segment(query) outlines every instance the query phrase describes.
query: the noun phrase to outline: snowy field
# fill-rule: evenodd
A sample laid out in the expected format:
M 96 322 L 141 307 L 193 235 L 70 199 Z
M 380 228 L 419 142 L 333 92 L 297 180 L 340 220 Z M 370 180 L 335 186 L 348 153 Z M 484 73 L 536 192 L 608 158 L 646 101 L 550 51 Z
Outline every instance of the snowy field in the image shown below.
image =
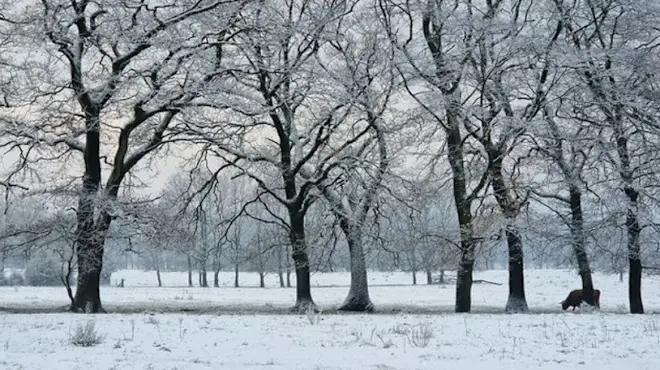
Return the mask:
M 113 280 L 125 278 L 126 288 L 102 288 L 104 306 L 112 313 L 105 315 L 78 315 L 62 313 L 13 314 L 8 311 L 57 311 L 68 304 L 63 288 L 0 287 L 0 369 L 117 369 L 193 370 L 198 369 L 488 369 L 551 369 L 584 368 L 613 369 L 660 369 L 660 315 L 627 315 L 627 282 L 620 283 L 617 276 L 595 274 L 595 284 L 602 292 L 602 313 L 561 312 L 559 303 L 571 289 L 579 287 L 579 278 L 574 272 L 531 270 L 526 272 L 526 292 L 532 314 L 507 315 L 502 313 L 508 289 L 506 271 L 477 272 L 474 278 L 498 282 L 504 285 L 475 284 L 473 291 L 473 314 L 453 314 L 454 286 L 410 286 L 410 274 L 371 272 L 371 296 L 380 314 L 335 314 L 333 310 L 345 297 L 349 277 L 347 273 L 315 274 L 313 278 L 313 296 L 324 312 L 318 315 L 292 315 L 285 312 L 293 304 L 294 290 L 277 288 L 277 276 L 269 276 L 266 289 L 255 288 L 259 278 L 254 274 L 242 273 L 244 288 L 155 287 L 155 274 L 135 271 L 121 271 L 113 275 Z M 79 347 L 70 343 L 76 328 L 92 321 L 105 340 L 93 347 Z M 660 312 L 660 278 L 645 275 L 643 290 L 646 312 Z M 163 274 L 164 285 L 187 285 L 186 274 Z M 233 285 L 233 273 L 222 273 L 224 285 Z M 418 281 L 426 280 L 421 273 Z

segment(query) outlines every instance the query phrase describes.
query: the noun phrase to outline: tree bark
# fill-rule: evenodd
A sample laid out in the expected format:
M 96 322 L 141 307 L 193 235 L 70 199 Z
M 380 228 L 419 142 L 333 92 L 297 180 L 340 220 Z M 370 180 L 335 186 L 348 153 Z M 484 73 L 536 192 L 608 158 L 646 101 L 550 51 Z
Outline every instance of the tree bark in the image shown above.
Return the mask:
M 85 167 L 83 178 L 82 191 L 79 197 L 77 213 L 77 229 L 76 252 L 78 267 L 78 274 L 76 290 L 73 303 L 70 308 L 73 312 L 98 313 L 105 312 L 102 306 L 99 288 L 100 278 L 103 262 L 105 234 L 111 223 L 111 218 L 103 210 L 97 221 L 95 214 L 96 207 L 95 203 L 100 188 L 101 176 L 100 153 L 100 113 L 97 107 L 86 101 L 85 104 L 81 104 L 86 116 L 86 144 L 83 152 Z
M 190 287 L 194 287 L 193 280 L 192 274 L 193 276 L 192 267 L 192 261 L 190 256 L 188 254 L 187 258 L 188 276 L 188 286 Z
M 292 272 L 291 267 L 291 261 L 288 257 L 289 246 L 286 246 L 287 253 L 286 256 L 286 262 L 287 260 L 286 267 L 286 286 L 287 288 L 291 288 L 292 287 L 291 280 L 291 276 Z
M 209 287 L 208 282 L 207 272 L 206 265 L 205 261 L 201 264 L 200 269 L 200 276 L 201 280 L 200 285 L 202 287 L 208 288 Z
M 237 288 L 240 286 L 239 276 L 240 272 L 240 267 L 238 262 L 234 263 L 235 271 L 234 287 Z
M 343 218 L 340 221 L 340 226 L 346 238 L 349 249 L 350 259 L 351 279 L 349 291 L 348 295 L 338 310 L 365 312 L 374 312 L 374 306 L 369 297 L 368 280 L 364 251 L 362 242 L 362 238 L 356 225 L 352 224 L 350 220 Z
M 626 219 L 626 224 L 628 231 L 628 243 L 629 269 L 629 296 L 630 312 L 634 314 L 643 314 L 644 310 L 641 293 L 642 271 L 642 266 L 640 254 L 640 248 L 639 239 L 641 231 L 637 214 L 637 201 L 638 195 L 637 191 L 631 188 L 626 188 L 625 191 L 629 199 L 629 207 Z
M 506 312 L 514 313 L 525 312 L 529 311 L 525 296 L 524 281 L 524 271 L 523 250 L 522 241 L 518 230 L 512 225 L 508 225 L 505 231 L 508 246 L 509 256 L 508 262 L 509 266 L 509 294 L 505 308 Z
M 460 260 L 457 272 L 456 293 L 455 312 L 462 313 L 471 311 L 471 293 L 475 256 L 476 242 L 473 237 L 472 212 L 471 208 L 472 198 L 468 196 L 464 167 L 463 144 L 458 119 L 459 100 L 455 98 L 451 100 L 450 106 L 447 110 L 447 120 L 448 124 L 446 131 L 448 150 L 448 157 L 452 171 L 453 193 L 460 229 Z
M 87 243 L 79 246 L 77 254 L 78 264 L 78 274 L 76 290 L 71 310 L 75 312 L 94 313 L 104 313 L 105 311 L 102 306 L 101 302 L 99 289 L 101 272 L 103 260 L 103 246 L 97 241 L 88 241 Z
M 417 273 L 416 248 L 413 243 L 411 247 L 411 256 L 410 260 L 412 276 L 412 283 L 413 285 L 417 285 Z
M 641 292 L 642 270 L 639 239 L 641 232 L 638 213 L 638 203 L 639 193 L 634 186 L 634 176 L 628 146 L 628 137 L 624 130 L 622 112 L 623 108 L 617 104 L 614 108 L 613 112 L 606 110 L 609 114 L 608 118 L 613 127 L 616 140 L 616 146 L 619 159 L 619 170 L 620 176 L 624 185 L 623 189 L 627 202 L 626 226 L 628 238 L 627 245 L 629 265 L 629 298 L 630 312 L 634 314 L 643 314 L 644 311 Z
M 584 225 L 582 207 L 581 203 L 582 197 L 581 190 L 572 184 L 569 189 L 569 199 L 571 211 L 571 231 L 573 242 L 573 247 L 578 267 L 578 271 L 582 281 L 583 301 L 591 306 L 595 306 L 595 301 L 593 295 L 594 290 L 591 270 L 586 251 L 586 244 L 584 232 Z
M 505 231 L 508 248 L 509 293 L 505 309 L 506 312 L 528 312 L 528 305 L 526 301 L 524 285 L 524 261 L 523 244 L 518 230 L 514 225 L 516 216 L 521 206 L 513 197 L 510 190 L 506 185 L 504 178 L 503 164 L 504 154 L 499 150 L 493 147 L 491 143 L 486 143 L 489 160 L 489 169 L 491 177 L 491 182 L 496 200 L 501 211 L 505 218 L 507 223 Z
M 471 312 L 471 289 L 473 281 L 474 258 L 470 256 L 468 251 L 470 247 L 469 242 L 462 248 L 466 248 L 461 253 L 461 261 L 460 261 L 457 273 L 456 292 L 456 297 L 455 312 L 460 313 Z
M 217 288 L 220 286 L 219 283 L 219 273 L 221 269 L 221 266 L 219 253 L 216 252 L 214 255 L 213 268 L 213 286 Z
M 286 287 L 285 286 L 284 277 L 283 258 L 282 247 L 280 246 L 281 247 L 277 247 L 278 268 L 278 274 L 280 286 L 282 288 Z
M 306 248 L 306 243 L 304 225 L 304 216 L 301 210 L 294 205 L 289 211 L 290 223 L 291 230 L 290 233 L 290 239 L 292 247 L 292 257 L 294 261 L 296 276 L 296 302 L 291 311 L 306 312 L 310 309 L 317 310 L 311 295 L 310 269 L 308 256 Z
M 162 287 L 162 282 L 160 270 L 160 266 L 158 258 L 158 256 L 154 256 L 154 264 L 157 276 L 158 286 L 158 287 Z

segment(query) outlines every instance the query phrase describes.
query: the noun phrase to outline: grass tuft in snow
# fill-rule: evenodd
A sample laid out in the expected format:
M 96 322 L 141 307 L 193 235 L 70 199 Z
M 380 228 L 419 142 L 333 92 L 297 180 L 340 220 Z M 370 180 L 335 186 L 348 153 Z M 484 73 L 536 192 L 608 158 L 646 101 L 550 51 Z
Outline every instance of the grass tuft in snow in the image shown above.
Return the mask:
M 321 320 L 321 311 L 317 309 L 311 305 L 307 306 L 306 315 L 311 325 L 315 325 L 319 323 Z
M 95 346 L 104 342 L 105 338 L 105 334 L 102 334 L 97 331 L 94 321 L 88 321 L 84 326 L 79 323 L 76 327 L 74 334 L 70 336 L 69 341 L 74 345 L 80 347 L 91 347 Z
M 422 348 L 427 347 L 431 340 L 435 336 L 433 330 L 430 324 L 426 323 L 421 323 L 415 325 L 411 327 L 409 335 L 409 339 L 410 343 L 413 347 Z

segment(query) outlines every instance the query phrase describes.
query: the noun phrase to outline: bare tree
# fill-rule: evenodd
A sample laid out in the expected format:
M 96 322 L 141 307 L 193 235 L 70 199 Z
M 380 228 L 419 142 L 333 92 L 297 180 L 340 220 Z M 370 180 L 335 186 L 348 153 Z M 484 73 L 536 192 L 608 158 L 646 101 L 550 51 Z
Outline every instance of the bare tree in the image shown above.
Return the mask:
M 595 132 L 587 127 L 577 127 L 571 130 L 571 125 L 560 125 L 558 121 L 560 119 L 549 104 L 544 109 L 544 121 L 547 125 L 538 125 L 539 130 L 534 135 L 538 144 L 537 149 L 544 159 L 550 161 L 549 175 L 544 179 L 546 186 L 538 186 L 533 191 L 537 198 L 537 201 L 555 213 L 569 229 L 571 237 L 571 243 L 582 282 L 583 296 L 585 302 L 592 306 L 596 305 L 593 298 L 593 282 L 587 250 L 587 237 L 585 227 L 583 200 L 585 190 L 589 188 L 589 174 L 586 169 L 592 168 L 597 169 L 592 153 L 596 142 Z M 559 174 L 559 185 L 553 180 L 555 172 Z
M 385 117 L 391 107 L 390 102 L 396 86 L 396 74 L 391 63 L 393 59 L 392 49 L 388 43 L 384 43 L 378 23 L 365 23 L 364 20 L 377 15 L 372 7 L 362 4 L 361 8 L 344 17 L 342 21 L 344 27 L 338 28 L 326 61 L 321 62 L 323 68 L 327 70 L 334 80 L 334 85 L 347 96 L 352 96 L 355 102 L 356 115 L 360 115 L 371 127 L 371 134 L 351 153 L 346 155 L 352 158 L 330 175 L 327 181 L 317 184 L 337 219 L 348 244 L 351 268 L 351 281 L 348 295 L 339 310 L 373 312 L 374 307 L 369 297 L 367 273 L 363 244 L 366 218 L 374 204 L 391 159 L 388 150 L 386 136 L 393 128 Z M 303 175 L 313 181 L 313 176 L 303 168 Z
M 640 214 L 645 194 L 642 190 L 649 181 L 656 183 L 657 155 L 657 146 L 651 143 L 657 142 L 658 98 L 654 91 L 658 81 L 653 70 L 658 58 L 658 30 L 651 25 L 660 18 L 655 2 L 619 0 L 605 2 L 588 0 L 571 2 L 560 0 L 554 0 L 561 21 L 564 38 L 573 51 L 569 55 L 573 67 L 573 75 L 580 84 L 579 88 L 589 97 L 583 100 L 580 108 L 572 113 L 572 118 L 581 123 L 599 128 L 604 144 L 602 158 L 614 167 L 620 183 L 617 187 L 622 191 L 626 202 L 625 221 L 629 267 L 629 301 L 631 313 L 644 313 L 641 292 L 642 268 L 640 240 L 642 225 Z
M 16 32 L 30 52 L 20 59 L 38 66 L 25 81 L 31 92 L 25 99 L 38 111 L 28 120 L 16 115 L 2 132 L 15 138 L 15 145 L 31 154 L 21 159 L 21 168 L 29 168 L 30 163 L 51 157 L 48 153 L 40 153 L 44 145 L 52 145 L 55 156 L 61 158 L 71 151 L 82 156 L 84 169 L 77 210 L 78 225 L 77 240 L 78 280 L 72 311 L 103 312 L 99 290 L 99 279 L 103 263 L 104 241 L 113 218 L 117 217 L 113 206 L 125 175 L 169 140 L 168 131 L 182 109 L 196 102 L 203 87 L 221 75 L 216 59 L 226 36 L 221 31 L 229 28 L 240 1 L 184 1 L 164 6 L 110 1 L 74 1 L 44 0 L 23 14 L 4 15 L 16 21 Z M 199 33 L 194 25 L 206 22 L 202 17 L 207 15 L 214 20 L 216 31 L 212 34 Z M 104 162 L 109 173 L 102 187 Z
M 351 120 L 352 98 L 338 94 L 327 87 L 333 82 L 321 66 L 322 57 L 331 48 L 330 41 L 340 20 L 350 9 L 345 1 L 310 1 L 289 0 L 280 2 L 263 3 L 242 13 L 243 29 L 250 30 L 237 36 L 236 54 L 230 63 L 235 77 L 225 99 L 232 102 L 231 128 L 222 132 L 213 128 L 216 122 L 190 117 L 189 126 L 199 130 L 199 141 L 208 145 L 208 150 L 259 184 L 260 189 L 257 197 L 271 197 L 287 210 L 286 221 L 273 213 L 273 217 L 288 227 L 296 275 L 296 302 L 293 309 L 304 311 L 315 306 L 311 294 L 308 244 L 305 229 L 305 215 L 316 199 L 313 193 L 317 185 L 325 181 L 332 169 L 339 166 L 346 151 L 370 132 L 371 126 L 359 119 Z M 309 176 L 301 178 L 303 169 Z
M 453 194 L 460 231 L 460 261 L 457 273 L 455 312 L 467 312 L 471 311 L 471 291 L 476 248 L 479 240 L 473 228 L 473 203 L 483 195 L 489 181 L 488 172 L 485 167 L 486 162 L 480 152 L 471 150 L 471 144 L 462 128 L 465 117 L 462 94 L 464 73 L 479 35 L 474 26 L 484 17 L 472 13 L 472 5 L 468 2 L 456 2 L 451 4 L 439 0 L 410 3 L 392 0 L 379 0 L 385 26 L 391 40 L 401 53 L 406 64 L 398 66 L 409 94 L 428 116 L 428 120 L 436 124 L 444 135 L 447 157 L 452 172 Z M 426 91 L 433 91 L 432 100 Z

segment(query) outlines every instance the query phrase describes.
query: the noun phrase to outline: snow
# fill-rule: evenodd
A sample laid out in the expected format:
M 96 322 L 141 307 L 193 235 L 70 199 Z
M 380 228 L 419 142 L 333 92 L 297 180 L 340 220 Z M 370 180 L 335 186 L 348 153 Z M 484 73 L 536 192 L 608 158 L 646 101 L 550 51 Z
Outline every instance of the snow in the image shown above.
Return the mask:
M 627 315 L 627 282 L 620 283 L 617 276 L 595 274 L 596 287 L 602 291 L 602 312 L 562 312 L 559 303 L 571 289 L 579 287 L 579 277 L 572 271 L 531 270 L 526 272 L 526 291 L 531 314 L 502 314 L 508 293 L 507 285 L 475 284 L 473 291 L 474 314 L 453 314 L 454 286 L 410 286 L 410 274 L 370 272 L 371 296 L 379 314 L 336 314 L 329 311 L 343 302 L 348 290 L 348 273 L 314 274 L 313 297 L 326 312 L 315 316 L 285 314 L 283 310 L 294 303 L 294 289 L 276 288 L 277 276 L 269 276 L 269 288 L 222 288 L 152 287 L 156 277 L 137 271 L 121 271 L 115 276 L 126 279 L 126 288 L 103 287 L 102 295 L 106 309 L 116 312 L 131 306 L 134 313 L 91 315 L 59 313 L 19 314 L 1 313 L 3 308 L 57 307 L 66 305 L 67 299 L 63 288 L 0 287 L 0 369 L 186 369 L 512 369 L 621 368 L 660 369 L 660 315 Z M 91 320 L 106 338 L 95 347 L 77 347 L 69 342 L 76 328 Z M 643 291 L 646 312 L 658 312 L 660 307 L 660 277 L 645 276 Z M 506 283 L 506 271 L 477 272 L 475 278 Z M 187 282 L 185 273 L 163 274 L 164 283 Z M 258 284 L 257 275 L 244 273 L 245 283 Z M 422 332 L 432 333 L 427 343 L 417 340 Z M 197 314 L 176 312 L 182 308 L 199 310 Z M 231 282 L 232 273 L 223 273 L 223 280 Z

